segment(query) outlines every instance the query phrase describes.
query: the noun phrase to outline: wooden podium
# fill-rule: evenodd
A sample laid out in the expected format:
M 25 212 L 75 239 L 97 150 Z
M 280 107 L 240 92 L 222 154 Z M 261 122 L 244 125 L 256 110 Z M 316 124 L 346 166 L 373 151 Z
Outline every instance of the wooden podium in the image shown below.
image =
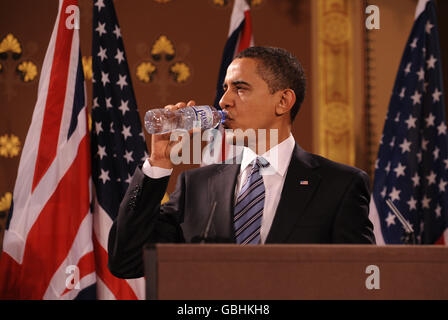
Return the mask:
M 335 299 L 448 299 L 448 246 L 403 246 L 345 245 L 268 245 L 250 246 L 211 244 L 158 244 L 146 246 L 144 250 L 145 273 L 147 282 L 146 291 L 147 299 L 196 300 L 251 300 L 255 299 L 272 300 Z

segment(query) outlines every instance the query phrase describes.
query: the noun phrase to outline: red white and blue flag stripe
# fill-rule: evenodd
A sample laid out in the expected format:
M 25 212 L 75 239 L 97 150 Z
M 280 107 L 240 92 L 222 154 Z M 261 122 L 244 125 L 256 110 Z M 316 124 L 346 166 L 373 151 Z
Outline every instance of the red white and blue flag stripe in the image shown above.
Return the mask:
M 217 84 L 216 95 L 214 105 L 217 109 L 220 109 L 219 102 L 224 92 L 223 89 L 223 85 L 227 70 L 228 67 L 236 55 L 245 49 L 254 45 L 250 10 L 249 6 L 245 0 L 235 0 L 231 16 L 230 26 L 227 41 L 224 48 Z M 225 137 L 225 133 L 220 126 L 222 136 L 221 151 L 217 158 L 223 161 L 234 155 L 234 152 L 226 142 Z M 209 161 L 207 158 L 205 162 Z
M 117 217 L 120 203 L 123 198 L 136 167 L 142 164 L 148 156 L 143 131 L 131 80 L 120 28 L 112 0 L 98 0 L 94 3 L 93 12 L 92 62 L 93 80 L 92 128 L 91 137 L 92 167 L 92 177 L 94 184 L 94 241 L 96 261 L 98 299 L 145 299 L 145 284 L 143 278 L 125 280 L 117 278 L 110 273 L 107 266 L 107 247 L 109 231 L 115 218 Z
M 224 48 L 217 84 L 217 91 L 214 105 L 219 109 L 219 102 L 223 94 L 223 84 L 228 67 L 236 55 L 245 49 L 254 45 L 252 30 L 252 25 L 251 21 L 250 8 L 245 0 L 235 0 L 231 16 L 230 26 L 227 41 Z
M 374 225 L 375 234 L 378 244 L 402 244 L 403 228 L 399 221 L 387 206 L 386 200 L 390 199 L 414 229 L 417 244 L 448 244 L 448 144 L 439 39 L 435 6 L 434 1 L 420 0 L 417 7 L 415 21 L 400 64 L 391 99 L 375 167 L 374 185 L 370 207 L 370 217 Z
M 77 8 L 77 0 L 60 0 L 57 18 L 43 64 L 39 83 L 37 100 L 21 157 L 13 197 L 13 203 L 7 223 L 0 266 L 0 297 L 12 299 L 58 299 L 95 298 L 95 286 L 96 280 L 92 238 L 92 215 L 90 211 L 91 193 L 90 146 L 87 119 L 86 94 L 79 43 L 79 33 L 69 21 L 73 21 L 74 8 Z M 73 272 L 75 281 L 67 281 Z

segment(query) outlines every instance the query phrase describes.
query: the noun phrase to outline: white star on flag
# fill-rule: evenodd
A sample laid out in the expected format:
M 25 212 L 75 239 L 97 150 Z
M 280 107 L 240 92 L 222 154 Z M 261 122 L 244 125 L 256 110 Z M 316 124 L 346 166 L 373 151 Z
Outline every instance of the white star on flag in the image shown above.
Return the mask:
M 409 210 L 414 210 L 418 209 L 416 207 L 417 202 L 413 197 L 412 195 L 410 199 L 407 203 L 409 206 Z
M 399 194 L 401 193 L 401 190 L 397 190 L 394 186 L 392 190 L 393 191 L 389 194 L 389 198 L 390 197 L 392 201 L 399 200 L 400 200 Z
M 109 171 L 107 170 L 105 170 L 101 169 L 101 175 L 99 177 L 100 181 L 101 179 L 104 185 L 107 181 L 110 181 L 109 175 Z
M 424 77 L 425 73 L 422 67 L 421 67 L 419 71 L 417 73 L 419 82 L 420 80 L 424 80 Z
M 132 158 L 133 151 L 128 152 L 126 149 L 124 157 L 126 159 L 127 163 L 134 161 L 133 156 Z
M 390 227 L 388 226 L 393 225 L 395 224 L 395 220 L 396 216 L 389 212 L 387 219 L 386 217 L 387 226 Z
M 105 59 L 107 59 L 107 57 L 106 53 L 107 49 L 105 48 L 103 49 L 100 45 L 100 49 L 98 50 L 100 50 L 97 55 L 98 56 L 102 59 L 100 60 L 103 61 Z
M 411 115 L 410 115 L 407 121 L 406 119 L 405 122 L 407 123 L 408 127 L 408 129 L 412 128 L 416 128 L 416 122 L 417 118 L 416 118 Z
M 439 192 L 445 192 L 446 190 L 445 188 L 447 184 L 447 182 L 442 179 L 441 179 L 438 186 L 439 188 Z
M 107 156 L 107 154 L 105 150 L 106 148 L 105 146 L 103 147 L 99 145 L 98 146 L 98 150 L 97 155 L 100 157 L 101 161 L 103 157 L 106 156 Z
M 119 50 L 121 49 L 117 48 L 117 55 L 116 53 L 115 57 L 118 61 L 118 64 L 120 64 L 124 59 L 123 53 L 125 53 Z
M 406 166 L 404 166 L 400 163 L 398 163 L 398 166 L 393 170 L 396 172 L 396 176 L 397 178 L 401 176 L 405 176 L 405 173 L 404 172 L 406 168 Z
M 433 152 L 434 160 L 437 160 L 439 158 L 439 154 L 440 150 L 438 147 L 436 147 Z
M 107 33 L 105 29 L 106 23 L 102 23 L 98 22 L 98 27 L 94 30 L 98 31 L 100 37 L 101 36 L 103 35 L 101 34 L 105 34 Z
M 440 101 L 440 97 L 442 94 L 443 93 L 439 91 L 437 87 L 432 95 L 433 99 L 433 103 L 438 102 Z
M 121 37 L 121 32 L 120 28 L 116 25 L 115 24 L 115 28 L 113 32 L 116 36 L 117 39 Z
M 422 200 L 422 207 L 428 209 L 430 208 L 429 204 L 431 200 L 432 199 L 428 198 L 425 194 Z
M 428 117 L 425 118 L 427 128 L 428 127 L 436 125 L 434 123 L 435 117 L 431 112 L 428 116 Z
M 399 145 L 402 150 L 402 153 L 409 152 L 411 151 L 410 148 L 412 144 L 411 142 L 410 142 L 405 138 L 402 144 Z
M 404 86 L 401 90 L 400 94 L 399 95 L 400 99 L 403 99 L 405 97 L 405 93 L 406 89 Z
M 99 107 L 98 101 L 98 97 L 95 97 L 93 100 L 92 109 Z
M 444 122 L 440 122 L 442 123 L 437 127 L 438 133 L 438 135 L 446 134 L 447 127 Z
M 116 84 L 120 86 L 121 91 L 125 85 L 126 86 L 129 84 L 126 81 L 127 74 L 123 76 L 119 74 L 119 79 Z
M 101 70 L 102 77 L 101 81 L 103 84 L 103 86 L 106 86 L 107 83 L 110 83 L 108 75 L 109 75 L 109 74 L 102 71 Z
M 442 207 L 441 209 L 440 205 L 437 205 L 436 210 L 435 208 L 436 217 L 439 217 L 437 218 L 441 217 L 441 211 Z
M 99 133 L 103 131 L 101 122 L 95 122 L 95 130 L 97 135 L 99 135 Z
M 414 187 L 417 187 L 420 183 L 420 178 L 418 174 L 419 173 L 415 173 L 411 180 L 413 181 Z
M 427 68 L 430 69 L 435 68 L 435 62 L 437 62 L 437 58 L 436 60 L 435 58 L 432 54 L 430 57 L 431 58 L 426 61 L 427 63 Z
M 436 182 L 436 177 L 437 177 L 435 173 L 433 172 L 435 171 L 431 171 L 430 173 L 431 174 L 426 177 L 428 181 L 428 186 L 432 185 L 430 184 L 435 184 Z
M 96 6 L 98 8 L 98 12 L 102 11 L 101 10 L 101 8 L 105 7 L 104 3 L 103 1 L 105 0 L 97 0 L 95 4 L 93 5 Z
M 130 131 L 131 127 L 132 126 L 127 126 L 123 125 L 123 129 L 121 133 L 122 133 L 124 137 L 124 141 L 125 140 L 129 137 L 132 137 L 132 135 Z
M 421 104 L 421 101 L 420 100 L 422 95 L 416 90 L 413 96 L 411 96 L 411 98 L 413 101 L 413 105 L 420 104 Z
M 127 112 L 125 111 L 129 111 L 128 104 L 128 100 L 125 101 L 121 100 L 121 104 L 119 108 L 117 109 L 121 110 L 123 115 Z
M 105 99 L 106 101 L 106 108 L 111 108 L 113 107 L 111 102 L 112 98 L 113 97 L 109 97 Z

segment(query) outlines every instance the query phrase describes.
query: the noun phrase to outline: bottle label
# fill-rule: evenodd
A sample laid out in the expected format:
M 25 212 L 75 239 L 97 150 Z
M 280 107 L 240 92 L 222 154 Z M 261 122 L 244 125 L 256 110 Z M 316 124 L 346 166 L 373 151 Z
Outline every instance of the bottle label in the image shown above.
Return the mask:
M 191 106 L 194 111 L 196 115 L 196 120 L 201 122 L 200 123 L 202 128 L 207 129 L 212 127 L 213 125 L 213 114 L 211 111 L 209 106 Z

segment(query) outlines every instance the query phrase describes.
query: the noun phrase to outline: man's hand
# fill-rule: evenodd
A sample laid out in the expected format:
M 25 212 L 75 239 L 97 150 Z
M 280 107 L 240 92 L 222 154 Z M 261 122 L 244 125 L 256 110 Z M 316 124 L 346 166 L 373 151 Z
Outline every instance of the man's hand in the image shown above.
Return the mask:
M 172 169 L 173 165 L 170 159 L 171 150 L 175 145 L 179 143 L 178 141 L 170 141 L 170 137 L 171 133 L 164 133 L 166 134 L 156 135 L 154 133 L 151 137 L 151 154 L 149 160 L 151 166 L 155 166 L 161 168 Z M 194 106 L 195 102 L 191 99 L 187 104 L 183 102 L 180 102 L 174 105 L 168 105 L 163 107 L 172 111 L 190 106 Z

